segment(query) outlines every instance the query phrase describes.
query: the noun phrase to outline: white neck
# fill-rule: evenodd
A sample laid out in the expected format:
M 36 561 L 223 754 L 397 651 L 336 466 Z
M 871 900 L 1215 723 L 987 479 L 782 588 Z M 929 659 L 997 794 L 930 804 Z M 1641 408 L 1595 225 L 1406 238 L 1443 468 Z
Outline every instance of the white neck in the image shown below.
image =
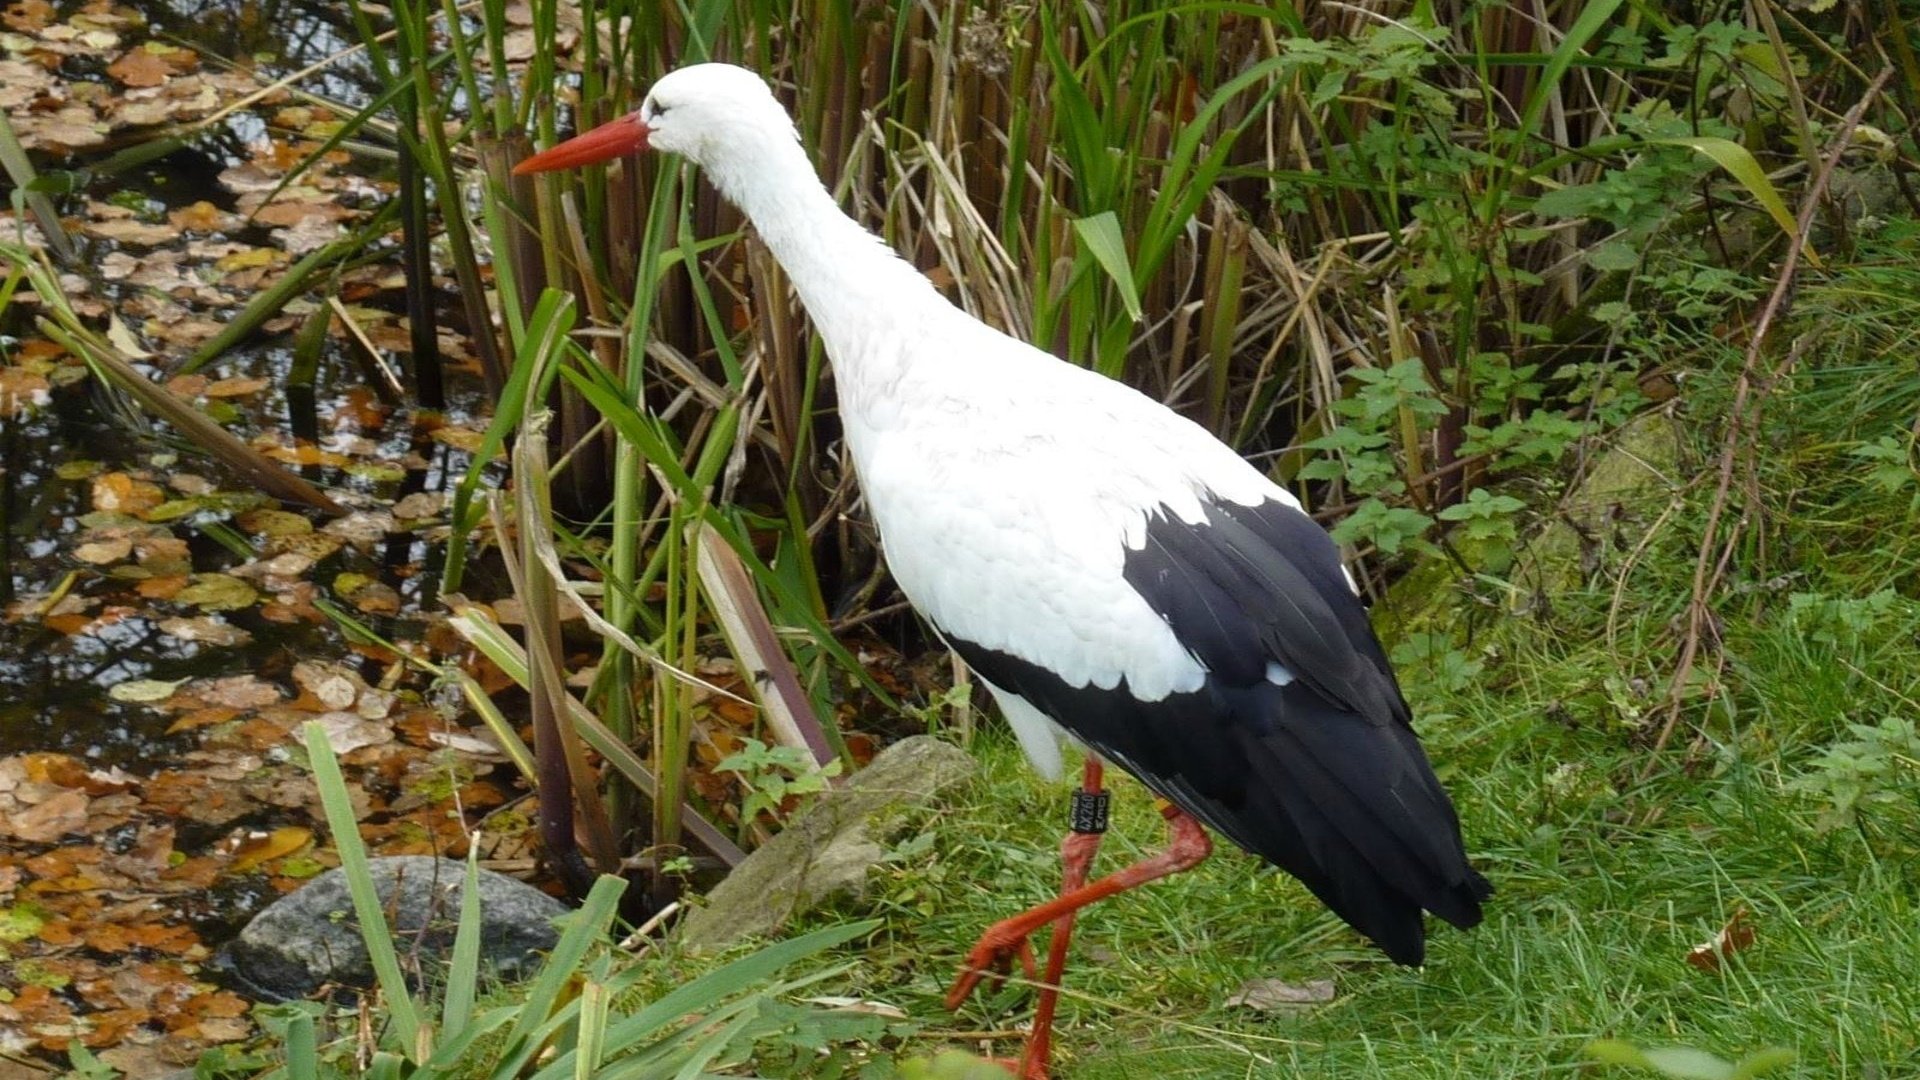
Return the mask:
M 753 224 L 792 282 L 833 360 L 843 408 L 859 409 L 894 382 L 916 350 L 889 347 L 889 337 L 950 318 L 956 311 L 922 274 L 840 209 L 819 179 L 799 144 L 790 137 L 775 139 L 740 157 L 751 163 L 709 162 L 706 174 Z

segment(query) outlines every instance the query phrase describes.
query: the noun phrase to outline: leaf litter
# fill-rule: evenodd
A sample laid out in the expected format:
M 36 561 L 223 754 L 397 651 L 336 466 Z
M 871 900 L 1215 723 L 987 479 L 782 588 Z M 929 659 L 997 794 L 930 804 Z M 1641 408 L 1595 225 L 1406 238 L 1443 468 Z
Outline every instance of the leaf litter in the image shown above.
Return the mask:
M 433 620 L 411 604 L 382 555 L 390 542 L 445 525 L 442 500 L 407 499 L 405 521 L 372 504 L 322 526 L 156 453 L 144 459 L 61 462 L 50 477 L 76 506 L 58 540 L 65 579 L 9 598 L 0 620 L 56 656 L 111 656 L 128 633 L 158 642 L 196 677 L 133 667 L 103 681 L 102 701 L 186 748 L 151 759 L 106 767 L 66 753 L 0 755 L 0 1053 L 57 1056 L 76 1043 L 134 1076 L 191 1064 L 206 1047 L 251 1037 L 250 1004 L 208 977 L 209 939 L 231 932 L 223 921 L 247 914 L 213 898 L 242 887 L 278 896 L 335 863 L 297 735 L 304 722 L 322 723 L 350 771 L 355 806 L 374 854 L 464 855 L 481 819 L 496 850 L 522 857 L 526 816 L 500 812 L 525 793 L 497 745 L 398 655 L 366 647 L 292 664 L 283 645 L 259 650 L 280 625 L 308 644 L 333 628 L 317 602 L 330 596 L 384 621 L 382 632 L 449 667 L 482 670 L 479 658 L 429 647 Z M 89 268 L 59 277 L 66 299 L 131 355 L 159 364 L 206 343 L 301 256 L 357 227 L 392 186 L 343 172 L 349 156 L 334 152 L 283 186 L 340 118 L 279 94 L 261 105 L 275 135 L 218 175 L 219 191 L 186 205 L 76 197 L 70 226 L 94 244 Z M 192 51 L 145 39 L 141 16 L 104 0 L 59 9 L 41 0 L 15 0 L 0 16 L 0 103 L 25 147 L 60 160 L 150 138 L 162 127 L 204 119 L 262 88 L 254 73 L 207 68 Z M 404 440 L 378 439 L 394 412 L 361 386 L 339 390 L 317 440 L 301 440 L 266 419 L 285 412 L 275 382 L 259 370 L 210 370 L 167 379 L 166 388 L 225 421 L 252 425 L 254 445 L 288 464 L 333 470 L 337 486 L 373 495 L 432 466 L 464 468 L 440 450 L 434 463 Z M 52 342 L 28 338 L 0 354 L 0 424 L 50 406 L 55 392 L 87 380 L 86 366 Z M 394 352 L 410 349 L 398 274 L 369 264 L 333 279 L 365 334 Z M 104 58 L 104 80 L 73 82 L 61 73 L 70 57 Z M 266 331 L 288 331 L 320 306 L 300 297 Z M 228 529 L 252 554 L 203 543 L 211 526 Z M 6 221 L 8 235 L 39 236 L 33 223 Z M 31 310 L 40 300 L 23 288 L 13 300 Z M 446 337 L 455 363 L 467 355 L 462 341 Z

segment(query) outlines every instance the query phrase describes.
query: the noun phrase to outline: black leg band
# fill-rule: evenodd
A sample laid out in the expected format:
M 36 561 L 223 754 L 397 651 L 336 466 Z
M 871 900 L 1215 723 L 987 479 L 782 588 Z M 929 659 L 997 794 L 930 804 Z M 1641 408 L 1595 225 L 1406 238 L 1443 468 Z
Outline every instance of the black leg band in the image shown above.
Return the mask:
M 1070 811 L 1070 831 L 1083 834 L 1101 834 L 1108 830 L 1110 793 L 1106 791 L 1089 792 L 1083 789 L 1077 789 L 1072 792 Z

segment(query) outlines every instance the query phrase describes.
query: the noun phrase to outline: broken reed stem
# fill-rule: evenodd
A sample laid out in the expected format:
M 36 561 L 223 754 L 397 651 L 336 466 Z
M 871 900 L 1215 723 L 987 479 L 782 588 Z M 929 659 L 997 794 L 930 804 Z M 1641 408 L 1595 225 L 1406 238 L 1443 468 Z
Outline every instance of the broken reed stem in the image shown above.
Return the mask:
M 1812 222 L 1834 172 L 1868 106 L 1877 98 L 1896 70 L 1889 64 L 1878 74 L 1836 129 L 1832 144 L 1797 213 L 1795 231 L 1772 290 L 1752 330 L 1735 391 L 1730 427 L 1719 452 L 1716 488 L 1697 552 L 1685 633 L 1665 704 L 1666 718 L 1638 778 L 1643 782 L 1650 776 L 1678 724 L 1686 684 L 1699 655 L 1703 637 L 1716 625 L 1710 604 L 1729 567 L 1748 519 L 1744 516 L 1734 519 L 1721 539 L 1720 526 L 1729 502 L 1737 460 L 1751 455 L 1767 393 L 1790 372 L 1809 343 L 1797 341 L 1761 380 L 1759 376 L 1762 352 L 1771 326 L 1788 311 L 1802 251 L 1808 243 Z

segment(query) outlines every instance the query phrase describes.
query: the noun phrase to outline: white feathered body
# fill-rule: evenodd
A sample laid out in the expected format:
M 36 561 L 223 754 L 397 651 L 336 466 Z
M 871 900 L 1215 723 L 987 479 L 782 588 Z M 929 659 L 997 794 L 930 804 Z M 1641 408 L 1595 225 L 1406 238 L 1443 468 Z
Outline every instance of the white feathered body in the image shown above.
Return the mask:
M 868 508 L 880 532 L 889 568 L 906 597 L 943 633 L 1044 665 L 1070 684 L 1112 690 L 1124 680 L 1131 695 L 1150 702 L 1199 688 L 1207 672 L 1123 574 L 1124 556 L 1143 542 L 1149 514 L 1163 509 L 1189 522 L 1201 521 L 1203 500 L 1220 498 L 1243 505 L 1294 500 L 1201 428 L 1125 385 L 1062 362 L 971 319 L 933 312 L 897 344 L 915 356 L 882 391 L 842 390 L 842 421 Z M 1055 726 L 1018 696 L 996 687 L 995 692 L 1035 768 L 1051 778 L 1061 771 Z

